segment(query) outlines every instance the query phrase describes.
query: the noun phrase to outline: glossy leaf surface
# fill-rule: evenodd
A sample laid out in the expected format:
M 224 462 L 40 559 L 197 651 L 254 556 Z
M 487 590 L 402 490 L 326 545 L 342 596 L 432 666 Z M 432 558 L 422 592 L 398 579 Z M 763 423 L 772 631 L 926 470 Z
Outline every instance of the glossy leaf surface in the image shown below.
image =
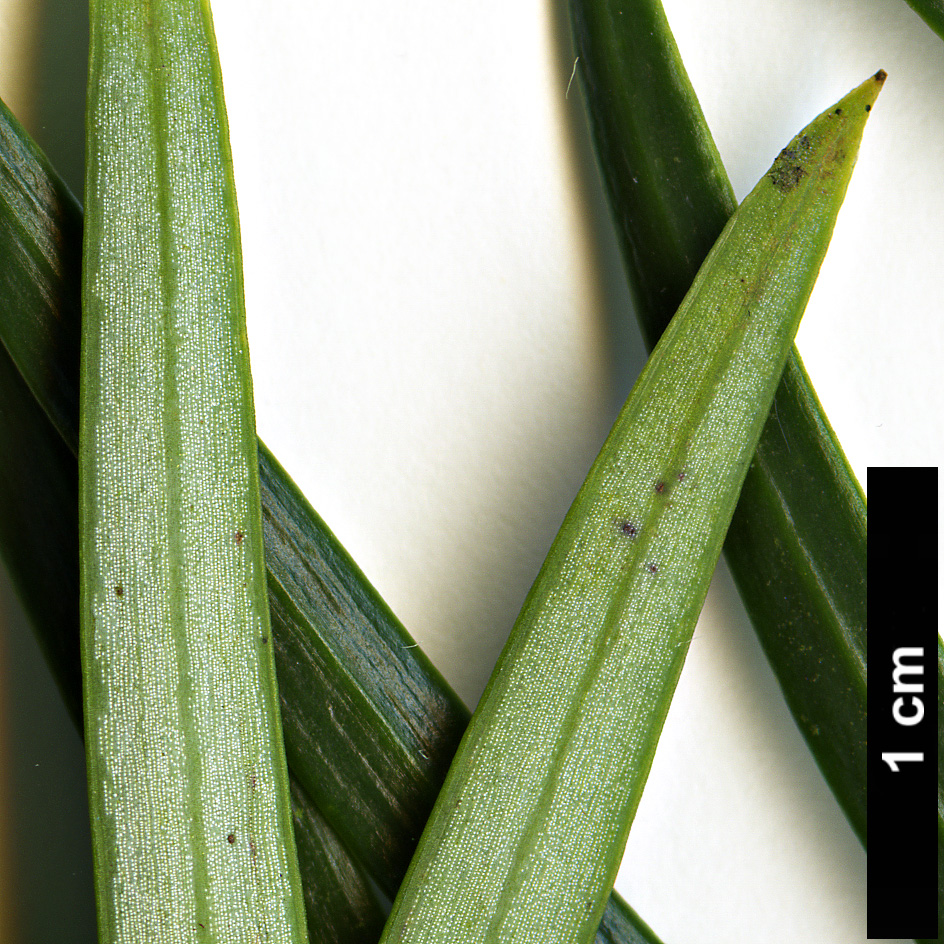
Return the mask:
M 938 35 L 944 38 L 944 0 L 905 0 L 909 5 Z

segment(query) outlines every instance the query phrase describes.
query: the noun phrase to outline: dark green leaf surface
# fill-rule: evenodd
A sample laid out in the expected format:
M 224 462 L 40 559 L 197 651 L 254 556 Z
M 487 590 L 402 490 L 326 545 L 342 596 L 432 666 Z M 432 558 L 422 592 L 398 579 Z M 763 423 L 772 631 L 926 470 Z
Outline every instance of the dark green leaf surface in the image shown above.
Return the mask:
M 596 935 L 596 944 L 661 944 L 660 940 L 649 927 L 631 907 L 614 895 L 611 899 L 611 906 L 606 909 Z M 612 907 L 615 901 L 619 907 Z
M 828 782 L 861 840 L 865 841 L 865 664 L 866 506 L 794 348 L 749 472 L 725 543 L 726 556 L 754 626 L 796 720 Z M 575 38 L 594 139 L 644 334 L 650 347 L 656 342 L 735 205 L 734 196 L 658 0 L 571 0 Z
M 0 101 L 0 202 L 3 212 L 0 222 L 0 313 L 6 326 L 1 339 L 17 365 L 31 365 L 24 375 L 37 398 L 71 450 L 76 452 L 78 441 L 78 373 L 81 319 L 79 287 L 82 252 L 82 215 L 78 203 L 58 175 L 51 173 L 44 156 Z
M 293 799 L 301 805 L 300 783 L 317 793 L 331 823 L 391 897 L 395 893 L 470 714 L 431 665 L 265 447 L 259 443 L 260 480 L 273 631 L 287 757 L 294 776 Z M 0 284 L 9 287 L 0 301 L 0 341 L 12 340 L 21 357 L 16 363 L 47 413 L 62 417 L 60 428 L 73 450 L 78 437 L 78 268 L 57 264 L 41 267 L 25 262 L 47 243 L 74 257 L 81 234 L 81 211 L 74 199 L 50 199 L 64 188 L 50 166 L 5 108 L 0 109 L 0 225 L 15 233 L 14 250 L 0 256 Z M 10 528 L 7 559 L 24 562 L 13 575 L 29 572 L 42 577 L 18 584 L 61 687 L 74 708 L 80 703 L 81 681 L 78 669 L 77 557 L 59 561 L 61 529 L 37 534 L 48 538 L 31 557 Z M 342 865 L 336 840 L 325 838 L 326 850 L 319 850 L 317 832 L 297 832 L 312 942 L 354 941 L 379 923 L 376 902 L 370 916 L 356 917 L 364 880 L 349 877 L 353 864 Z M 636 915 L 614 893 L 600 940 L 621 944 L 635 941 Z M 75 509 L 75 460 L 62 461 L 51 491 L 63 490 L 62 507 Z M 65 620 L 44 616 L 46 589 L 55 584 L 63 589 L 56 610 Z M 295 809 L 296 823 L 311 825 L 321 819 L 309 800 Z M 20 422 L 53 429 L 36 404 Z M 13 444 L 5 452 L 25 488 L 29 483 Z M 319 915 L 334 914 L 335 927 L 312 921 L 312 889 Z M 334 862 L 328 873 L 310 871 L 326 862 Z M 348 902 L 335 908 L 325 905 L 341 896 Z M 21 283 L 28 287 L 24 295 L 9 295 Z M 65 383 L 52 382 L 60 371 Z
M 382 889 L 393 898 L 469 718 L 465 708 L 405 632 L 393 614 L 264 446 L 260 453 L 269 588 L 289 763 L 346 842 L 370 867 Z
M 78 642 L 78 557 L 77 462 L 34 398 L 4 347 L 0 344 L 0 552 L 18 594 L 38 636 L 71 715 L 78 722 L 81 718 L 81 677 Z
M 905 0 L 928 25 L 935 32 L 944 39 L 944 0 Z
M 309 941 L 314 944 L 372 944 L 380 937 L 386 914 L 369 882 L 337 836 L 293 776 L 291 786 L 294 828 L 303 883 Z

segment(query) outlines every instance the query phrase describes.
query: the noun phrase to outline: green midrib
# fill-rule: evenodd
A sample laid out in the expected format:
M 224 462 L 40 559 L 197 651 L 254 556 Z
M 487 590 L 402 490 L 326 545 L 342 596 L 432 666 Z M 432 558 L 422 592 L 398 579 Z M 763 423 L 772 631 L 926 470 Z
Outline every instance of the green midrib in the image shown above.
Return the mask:
M 193 690 L 193 668 L 190 656 L 183 575 L 186 571 L 186 556 L 181 539 L 183 528 L 181 509 L 182 501 L 179 471 L 182 459 L 179 447 L 182 438 L 177 344 L 176 303 L 179 293 L 173 261 L 174 253 L 170 201 L 172 191 L 168 165 L 166 108 L 167 88 L 160 65 L 157 39 L 153 27 L 147 30 L 148 67 L 147 75 L 152 133 L 157 158 L 155 167 L 159 236 L 159 258 L 163 321 L 163 386 L 166 397 L 161 418 L 164 452 L 166 520 L 168 555 L 168 606 L 180 683 L 176 693 L 178 715 L 184 722 L 180 729 L 186 759 L 187 785 L 202 784 L 201 753 L 186 744 L 197 740 L 188 719 L 192 718 Z M 197 927 L 209 925 L 208 882 L 204 857 L 196 854 L 193 858 L 192 885 Z M 189 831 L 192 849 L 205 849 L 207 839 L 201 803 L 189 789 L 187 793 Z M 148 19 L 152 25 L 155 16 L 154 3 L 150 1 Z

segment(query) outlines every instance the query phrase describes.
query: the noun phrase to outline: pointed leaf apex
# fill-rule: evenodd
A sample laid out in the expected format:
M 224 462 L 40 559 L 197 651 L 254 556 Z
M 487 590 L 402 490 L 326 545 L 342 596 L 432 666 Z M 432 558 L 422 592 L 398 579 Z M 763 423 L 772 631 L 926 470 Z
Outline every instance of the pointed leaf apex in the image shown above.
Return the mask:
M 863 107 L 866 112 L 870 111 L 887 77 L 887 72 L 881 69 L 851 92 L 839 103 L 840 107 L 854 111 Z

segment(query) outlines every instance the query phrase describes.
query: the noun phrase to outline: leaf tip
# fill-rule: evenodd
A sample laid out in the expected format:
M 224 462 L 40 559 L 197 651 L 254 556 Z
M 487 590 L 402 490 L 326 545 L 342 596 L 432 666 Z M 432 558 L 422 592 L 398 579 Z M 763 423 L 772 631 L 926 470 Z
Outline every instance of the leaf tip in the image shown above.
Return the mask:
M 885 70 L 881 69 L 851 92 L 843 101 L 849 105 L 857 104 L 864 107 L 864 112 L 869 112 L 883 86 L 887 76 Z

